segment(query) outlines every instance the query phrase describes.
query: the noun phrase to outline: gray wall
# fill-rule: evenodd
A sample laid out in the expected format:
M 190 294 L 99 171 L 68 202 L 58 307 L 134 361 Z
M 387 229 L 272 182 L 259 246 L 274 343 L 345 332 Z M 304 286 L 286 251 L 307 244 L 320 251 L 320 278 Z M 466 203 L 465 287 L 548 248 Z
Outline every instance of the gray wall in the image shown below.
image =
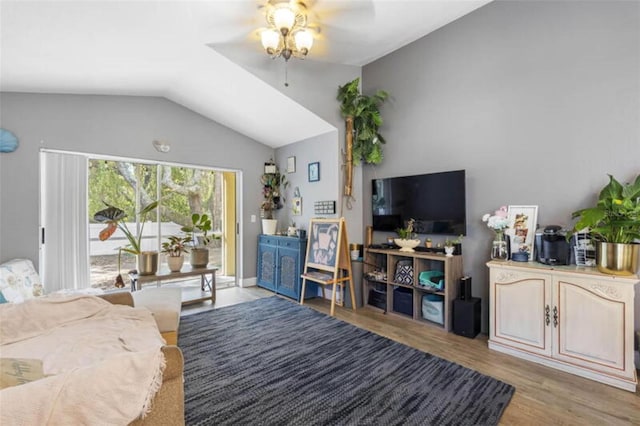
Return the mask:
M 242 196 L 244 216 L 240 218 L 243 228 L 244 262 L 243 277 L 255 277 L 256 240 L 260 230 L 260 222 L 250 223 L 250 216 L 259 212 L 261 188 L 259 182 L 264 162 L 274 155 L 273 149 L 252 140 L 163 98 L 114 96 L 61 95 L 2 93 L 0 100 L 0 125 L 16 134 L 21 143 L 16 152 L 0 154 L 0 261 L 18 257 L 28 258 L 38 265 L 39 187 L 39 149 L 44 148 L 145 159 L 242 170 L 244 184 Z M 154 139 L 167 140 L 173 145 L 170 154 L 161 154 L 154 150 L 151 143 Z
M 383 107 L 385 125 L 382 130 L 387 142 L 385 162 L 375 170 L 378 177 L 405 175 L 463 169 L 467 171 L 467 207 L 468 235 L 463 241 L 464 271 L 473 277 L 473 294 L 483 299 L 483 330 L 487 332 L 488 271 L 484 263 L 488 260 L 492 233 L 480 218 L 502 205 L 539 205 L 539 225 L 571 225 L 571 211 L 591 205 L 611 174 L 622 180 L 630 180 L 640 173 L 640 2 L 496 1 L 363 68 L 364 91 L 369 93 L 378 88 L 388 90 L 394 99 Z M 364 199 L 370 200 L 370 181 L 375 175 L 370 169 L 365 169 Z M 640 296 L 636 294 L 636 329 L 640 328 Z M 371 205 L 365 202 L 364 223 L 371 223 Z
M 296 157 L 296 172 L 286 174 L 288 180 L 290 184 L 285 192 L 286 206 L 278 212 L 279 227 L 286 231 L 286 227 L 294 220 L 297 227 L 307 230 L 311 218 L 316 217 L 314 210 L 314 202 L 318 201 L 339 200 L 338 193 L 338 176 L 332 164 L 335 164 L 338 147 L 337 131 L 315 137 L 277 149 L 276 158 L 277 163 L 282 165 L 281 171 L 285 173 L 287 158 L 291 156 Z M 290 204 L 297 186 L 303 201 L 302 216 L 293 216 Z M 316 182 L 308 182 L 308 164 L 313 162 L 320 162 L 320 180 Z M 337 215 L 323 215 L 332 218 L 339 217 Z
M 354 176 L 354 189 L 355 199 L 351 201 L 349 209 L 342 195 L 342 188 L 344 175 L 342 165 L 344 160 L 342 154 L 345 144 L 345 128 L 344 121 L 340 115 L 339 103 L 336 99 L 338 87 L 362 75 L 360 67 L 320 62 L 313 60 L 313 50 L 308 60 L 290 60 L 288 65 L 288 87 L 284 86 L 285 63 L 282 59 L 270 60 L 260 68 L 246 66 L 248 70 L 272 86 L 334 126 L 338 131 L 302 141 L 298 144 L 293 144 L 294 148 L 288 146 L 276 149 L 277 161 L 281 171 L 286 169 L 286 156 L 298 154 L 285 154 L 293 152 L 306 152 L 308 148 L 310 154 L 300 154 L 304 157 L 312 158 L 316 153 L 322 156 L 320 185 L 306 182 L 306 169 L 304 173 L 304 179 L 298 179 L 301 175 L 294 177 L 299 184 L 301 193 L 318 194 L 319 200 L 335 200 L 337 204 L 337 217 L 344 216 L 346 220 L 349 242 L 362 242 L 363 225 L 362 221 L 364 204 L 361 196 L 361 167 L 356 168 Z M 308 225 L 307 215 L 310 204 L 305 201 L 304 220 Z M 318 187 L 327 188 L 327 192 L 320 194 Z M 328 182 L 336 186 L 330 189 L 326 186 Z

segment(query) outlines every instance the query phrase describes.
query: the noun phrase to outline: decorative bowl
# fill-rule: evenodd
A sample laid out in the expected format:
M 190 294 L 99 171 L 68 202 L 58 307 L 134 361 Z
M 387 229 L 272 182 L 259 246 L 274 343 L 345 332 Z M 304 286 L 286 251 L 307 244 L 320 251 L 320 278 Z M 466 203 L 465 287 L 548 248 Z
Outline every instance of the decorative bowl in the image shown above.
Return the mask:
M 415 252 L 414 248 L 418 246 L 420 244 L 420 240 L 418 239 L 401 239 L 397 238 L 395 239 L 394 240 L 395 244 L 401 247 L 400 250 L 402 252 Z
M 529 253 L 527 252 L 514 252 L 511 257 L 513 261 L 522 262 L 528 262 L 529 258 Z

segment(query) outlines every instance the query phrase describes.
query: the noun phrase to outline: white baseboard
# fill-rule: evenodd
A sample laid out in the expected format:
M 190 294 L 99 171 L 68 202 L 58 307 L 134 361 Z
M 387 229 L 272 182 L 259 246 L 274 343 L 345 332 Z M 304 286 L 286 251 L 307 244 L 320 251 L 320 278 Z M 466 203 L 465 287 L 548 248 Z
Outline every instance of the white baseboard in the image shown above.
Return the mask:
M 241 280 L 240 287 L 243 288 L 249 287 L 253 287 L 257 286 L 257 277 L 252 277 L 250 278 L 245 278 Z

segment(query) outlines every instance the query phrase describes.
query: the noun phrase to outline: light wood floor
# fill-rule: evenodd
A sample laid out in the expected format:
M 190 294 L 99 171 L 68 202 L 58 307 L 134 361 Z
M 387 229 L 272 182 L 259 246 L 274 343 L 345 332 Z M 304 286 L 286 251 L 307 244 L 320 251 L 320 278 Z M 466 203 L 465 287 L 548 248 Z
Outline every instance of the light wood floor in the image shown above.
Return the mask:
M 336 317 L 349 323 L 496 378 L 514 386 L 516 391 L 501 420 L 503 425 L 640 425 L 640 391 L 632 393 L 490 350 L 487 346 L 487 337 L 483 335 L 470 339 L 394 316 L 388 315 L 373 309 L 360 309 L 355 313 L 348 309 L 336 308 Z M 183 308 L 183 315 L 274 295 L 270 292 L 256 287 L 224 289 L 217 292 L 218 300 L 213 308 L 210 303 Z M 311 299 L 304 304 L 328 315 L 329 303 L 320 299 Z

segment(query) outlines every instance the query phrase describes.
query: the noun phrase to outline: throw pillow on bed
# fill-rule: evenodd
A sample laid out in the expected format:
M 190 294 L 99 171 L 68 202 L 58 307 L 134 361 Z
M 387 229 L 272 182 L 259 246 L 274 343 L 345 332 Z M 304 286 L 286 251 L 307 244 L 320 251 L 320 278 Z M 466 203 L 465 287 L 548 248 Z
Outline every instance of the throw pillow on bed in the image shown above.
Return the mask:
M 11 303 L 20 303 L 26 300 L 43 294 L 43 287 L 40 278 L 31 261 L 27 259 L 15 259 L 0 265 L 0 292 L 4 300 Z

